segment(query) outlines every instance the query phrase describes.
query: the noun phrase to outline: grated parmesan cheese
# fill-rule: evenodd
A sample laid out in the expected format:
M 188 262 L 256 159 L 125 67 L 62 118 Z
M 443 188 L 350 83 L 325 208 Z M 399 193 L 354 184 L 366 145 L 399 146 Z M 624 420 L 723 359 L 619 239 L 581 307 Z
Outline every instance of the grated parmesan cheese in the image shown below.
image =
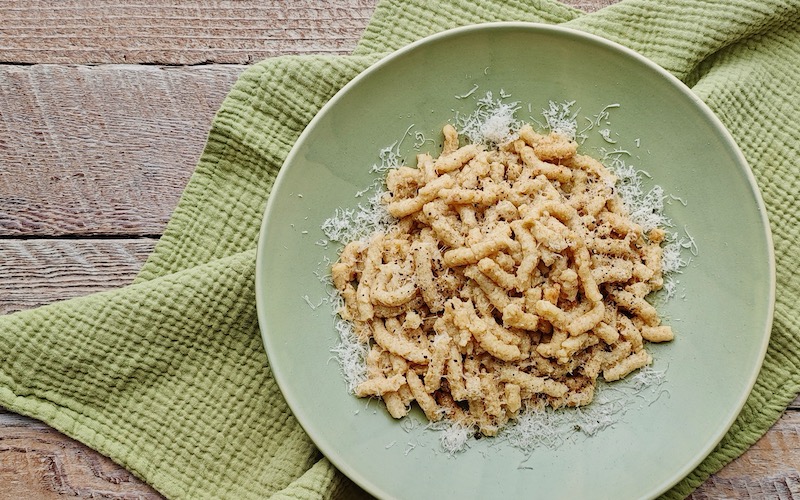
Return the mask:
M 643 403 L 652 404 L 664 393 L 662 386 L 666 379 L 666 370 L 657 370 L 648 366 L 641 369 L 633 376 L 621 383 L 599 385 L 593 402 L 587 407 L 537 410 L 529 408 L 523 411 L 515 423 L 503 429 L 499 437 L 526 454 L 541 446 L 554 449 L 575 438 L 579 434 L 590 437 L 616 424 L 632 407 L 630 401 L 635 397 L 640 398 Z
M 598 131 L 601 136 L 603 140 L 611 144 L 615 144 L 619 141 L 613 139 L 610 137 L 611 133 L 610 129 L 606 128 L 599 131 Z
M 465 451 L 469 446 L 469 441 L 474 435 L 474 429 L 463 425 L 461 423 L 449 420 L 442 420 L 438 422 L 429 424 L 426 428 L 440 432 L 440 445 L 443 451 L 452 456 Z
M 477 101 L 475 111 L 467 116 L 456 115 L 455 122 L 455 127 L 473 143 L 490 145 L 508 142 L 517 138 L 517 133 L 522 124 L 515 117 L 515 113 L 519 109 L 518 102 L 503 103 L 503 97 L 495 100 L 490 90 L 486 95 Z
M 547 127 L 552 131 L 560 133 L 574 140 L 576 139 L 577 123 L 577 116 L 580 110 L 572 111 L 572 107 L 576 101 L 565 101 L 561 103 L 556 103 L 550 100 L 548 108 L 542 110 L 542 114 L 545 119 Z
M 369 346 L 360 342 L 352 329 L 352 324 L 339 318 L 336 318 L 335 325 L 340 341 L 331 351 L 335 354 L 346 382 L 348 391 L 352 393 L 358 385 L 367 379 L 366 364 L 366 358 Z
M 460 95 L 456 95 L 455 98 L 458 99 L 465 99 L 473 94 L 479 89 L 479 85 L 475 84 L 474 85 L 467 93 Z
M 374 191 L 367 201 L 366 205 L 358 204 L 358 209 L 351 209 L 337 208 L 332 216 L 323 222 L 321 229 L 329 241 L 341 243 L 366 239 L 375 232 L 385 230 L 395 221 L 380 201 L 385 192 L 382 185 L 376 184 L 372 187 Z
M 601 151 L 603 155 L 602 162 L 617 178 L 615 189 L 620 196 L 633 221 L 641 225 L 644 231 L 647 232 L 658 227 L 672 227 L 671 220 L 663 214 L 665 194 L 662 187 L 657 185 L 649 190 L 645 190 L 642 175 L 649 175 L 627 163 L 622 156 L 631 156 L 628 151 L 617 149 L 609 152 Z

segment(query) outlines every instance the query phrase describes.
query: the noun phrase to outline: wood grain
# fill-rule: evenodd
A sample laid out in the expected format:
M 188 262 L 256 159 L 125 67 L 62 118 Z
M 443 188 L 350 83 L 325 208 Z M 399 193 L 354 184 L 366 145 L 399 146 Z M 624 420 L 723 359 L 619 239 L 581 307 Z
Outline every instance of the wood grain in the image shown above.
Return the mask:
M 745 499 L 795 499 L 800 497 L 800 412 L 793 410 L 785 413 L 761 439 L 741 456 L 706 481 L 690 496 L 690 500 Z
M 0 52 L 5 62 L 34 64 L 45 63 L 136 63 L 178 65 L 219 63 L 248 64 L 264 58 L 277 55 L 311 53 L 345 54 L 353 49 L 372 13 L 377 0 L 336 0 L 325 2 L 310 0 L 276 1 L 241 0 L 237 1 L 188 1 L 156 0 L 145 5 L 119 2 L 75 0 L 49 0 L 34 2 L 11 1 L 0 4 Z M 590 11 L 612 4 L 615 0 L 571 0 L 564 3 Z
M 0 240 L 0 282 L 2 286 L 0 296 L 0 314 L 5 314 L 95 292 L 121 287 L 130 283 L 156 244 L 157 239 L 149 238 L 137 239 L 85 240 L 34 239 L 30 240 Z
M 0 8 L 0 51 L 5 62 L 26 63 L 136 63 L 181 65 L 219 63 L 248 64 L 267 57 L 281 54 L 324 53 L 342 54 L 352 50 L 373 11 L 376 0 L 335 0 L 324 2 L 309 0 L 275 1 L 242 0 L 236 1 L 189 1 L 155 0 L 146 4 L 121 2 L 73 0 L 51 0 L 34 2 L 4 2 Z
M 123 500 L 154 500 L 162 498 L 157 492 L 109 459 L 74 441 L 46 425 L 32 419 L 0 410 L 0 499 L 56 499 L 66 497 L 93 498 L 111 498 Z
M 130 64 L 94 66 L 43 64 L 28 66 L 0 64 L 0 236 L 17 235 L 44 237 L 67 235 L 160 235 L 201 153 L 212 117 L 244 65 L 210 64 L 192 67 L 168 67 Z M 303 20 L 318 30 L 336 33 L 340 24 L 357 24 L 357 35 L 342 44 L 343 51 L 351 51 L 367 22 L 373 1 L 261 3 L 247 2 L 157 2 L 144 11 L 138 6 L 72 0 L 68 2 L 0 3 L 0 62 L 20 62 L 107 62 L 128 61 L 185 65 L 188 61 L 178 54 L 159 59 L 131 59 L 124 55 L 125 48 L 116 43 L 152 48 L 161 43 L 183 50 L 198 40 L 196 30 L 216 32 L 227 29 L 249 34 L 248 23 L 257 22 L 261 13 L 275 23 Z M 77 58 L 64 50 L 77 46 L 86 52 L 95 46 L 86 39 L 57 35 L 32 35 L 58 26 L 56 33 L 69 30 L 70 22 L 93 29 L 104 22 L 102 33 L 111 33 L 96 44 L 104 49 L 89 58 Z M 178 23 L 162 37 L 137 41 L 124 27 L 155 22 Z M 44 53 L 39 59 L 19 60 L 14 55 L 22 39 Z M 297 39 L 291 29 L 283 28 L 269 38 L 281 44 L 280 53 L 295 53 L 283 45 Z M 611 4 L 613 0 L 572 0 L 576 6 L 592 9 Z M 320 39 L 318 46 L 302 48 L 299 52 L 322 52 L 333 50 L 332 40 Z M 234 24 L 235 16 L 247 14 L 247 24 Z M 219 54 L 213 44 L 205 47 L 205 55 Z M 272 54 L 248 51 L 259 59 Z M 202 61 L 230 61 L 211 57 Z M 66 46 L 48 45 L 62 40 Z
M 109 235 L 157 235 L 162 232 L 199 157 L 212 119 L 221 102 L 243 67 L 215 65 L 185 68 L 168 68 L 138 65 L 82 66 L 43 65 L 27 66 L 0 65 L 0 236 Z

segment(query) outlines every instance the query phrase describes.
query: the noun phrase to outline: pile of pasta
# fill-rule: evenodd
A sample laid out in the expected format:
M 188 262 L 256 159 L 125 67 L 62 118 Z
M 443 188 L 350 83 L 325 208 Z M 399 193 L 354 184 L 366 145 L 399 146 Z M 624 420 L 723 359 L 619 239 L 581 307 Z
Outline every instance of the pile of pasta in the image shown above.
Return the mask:
M 455 128 L 445 125 L 443 151 L 437 159 L 420 153 L 416 167 L 402 166 L 387 172 L 386 207 L 397 223 L 367 240 L 347 243 L 332 270 L 333 283 L 345 301 L 338 315 L 351 323 L 356 336 L 369 348 L 366 358 L 367 378 L 354 389 L 357 396 L 382 398 L 389 413 L 397 419 L 407 415 L 414 400 L 431 422 L 446 418 L 491 436 L 526 408 L 584 406 L 592 401 L 599 376 L 611 382 L 653 362 L 643 343 L 670 341 L 674 335 L 645 297 L 663 286 L 661 244 L 666 234 L 659 228 L 646 232 L 632 221 L 615 190 L 616 177 L 596 159 L 577 153 L 577 144 L 559 133 L 539 134 L 526 124 L 513 142 L 490 148 L 474 144 L 461 145 Z

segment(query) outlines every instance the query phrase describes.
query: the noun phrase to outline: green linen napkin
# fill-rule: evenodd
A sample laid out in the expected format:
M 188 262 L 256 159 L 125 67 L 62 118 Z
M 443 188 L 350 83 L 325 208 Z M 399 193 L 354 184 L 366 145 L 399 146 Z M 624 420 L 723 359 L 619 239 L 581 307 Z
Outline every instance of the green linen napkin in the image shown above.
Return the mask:
M 307 122 L 340 87 L 385 54 L 425 35 L 460 25 L 487 21 L 514 20 L 561 23 L 606 37 L 641 52 L 686 82 L 717 114 L 733 134 L 752 167 L 767 206 L 774 236 L 778 275 L 775 323 L 764 367 L 745 408 L 724 440 L 696 470 L 665 496 L 682 497 L 757 440 L 781 414 L 800 388 L 800 306 L 798 205 L 800 122 L 800 1 L 627 0 L 589 15 L 550 1 L 450 0 L 439 2 L 387 0 L 380 4 L 353 56 L 292 56 L 265 60 L 242 73 L 214 120 L 202 158 L 159 244 L 134 283 L 128 287 L 0 317 L 0 405 L 40 419 L 114 459 L 169 497 L 180 498 L 321 498 L 350 496 L 358 490 L 321 456 L 290 413 L 269 370 L 257 326 L 254 292 L 255 247 L 264 205 L 282 161 Z

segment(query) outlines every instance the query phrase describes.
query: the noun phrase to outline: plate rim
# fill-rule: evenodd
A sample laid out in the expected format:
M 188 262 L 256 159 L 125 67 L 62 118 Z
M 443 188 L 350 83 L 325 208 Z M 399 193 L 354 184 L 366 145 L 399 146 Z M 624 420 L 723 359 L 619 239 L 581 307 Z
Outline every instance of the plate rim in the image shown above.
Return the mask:
M 535 22 L 513 21 L 500 21 L 464 25 L 438 32 L 419 39 L 382 57 L 358 74 L 335 93 L 317 112 L 304 128 L 285 158 L 270 190 L 262 217 L 256 249 L 255 286 L 256 308 L 260 334 L 269 363 L 269 368 L 290 410 L 313 443 L 338 470 L 367 492 L 379 498 L 392 497 L 356 470 L 334 450 L 329 449 L 324 440 L 309 423 L 304 422 L 305 416 L 289 390 L 286 378 L 273 368 L 273 355 L 269 354 L 272 346 L 266 327 L 265 292 L 259 277 L 265 274 L 264 248 L 269 217 L 277 198 L 275 194 L 279 189 L 291 163 L 298 154 L 300 146 L 313 131 L 317 122 L 353 87 L 394 60 L 425 45 L 472 31 L 507 29 L 521 29 L 575 37 L 613 50 L 647 67 L 665 79 L 693 103 L 721 134 L 736 157 L 756 203 L 768 254 L 769 282 L 768 310 L 757 362 L 728 419 L 710 439 L 707 446 L 699 450 L 687 464 L 651 490 L 650 499 L 659 496 L 681 481 L 707 457 L 725 436 L 740 414 L 750 395 L 761 370 L 770 341 L 774 318 L 776 291 L 776 266 L 774 244 L 767 210 L 751 167 L 729 130 L 709 106 L 678 78 L 642 54 L 621 44 L 595 34 L 565 26 Z

